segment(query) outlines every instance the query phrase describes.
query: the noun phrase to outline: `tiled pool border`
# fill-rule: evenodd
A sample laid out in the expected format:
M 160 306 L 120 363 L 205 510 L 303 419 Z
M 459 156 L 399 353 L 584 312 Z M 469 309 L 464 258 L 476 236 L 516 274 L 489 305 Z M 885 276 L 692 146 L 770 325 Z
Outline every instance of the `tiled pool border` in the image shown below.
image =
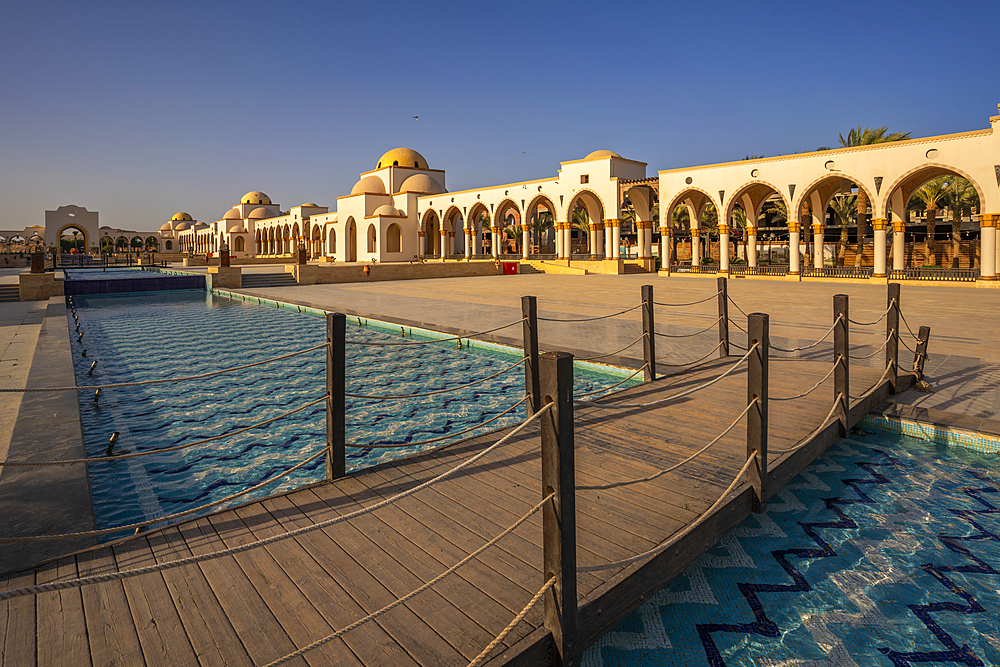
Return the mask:
M 1000 453 L 1000 436 L 939 424 L 926 423 L 900 417 L 881 414 L 869 414 L 861 420 L 858 425 L 880 431 L 930 440 L 950 446 L 964 447 L 982 453 Z
M 520 348 L 502 344 L 478 340 L 415 326 L 397 324 L 371 318 L 352 315 L 347 315 L 348 320 L 354 320 L 362 327 L 372 327 L 390 333 L 397 333 L 401 330 L 405 330 L 407 336 L 419 337 L 430 340 L 441 339 L 459 339 L 464 347 L 491 351 L 520 359 L 523 353 Z M 256 296 L 252 296 L 217 288 L 211 288 L 210 293 L 235 300 L 255 302 L 260 304 L 325 318 L 329 311 L 313 307 L 300 305 Z M 636 370 L 618 366 L 587 361 L 575 360 L 574 366 L 581 369 L 625 379 L 636 374 Z

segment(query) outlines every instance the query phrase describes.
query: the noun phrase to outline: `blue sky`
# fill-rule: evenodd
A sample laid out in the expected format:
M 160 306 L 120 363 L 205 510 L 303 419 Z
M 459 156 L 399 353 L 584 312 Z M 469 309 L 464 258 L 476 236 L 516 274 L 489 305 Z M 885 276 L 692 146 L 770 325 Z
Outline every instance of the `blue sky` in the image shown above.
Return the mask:
M 806 2 L 591 3 L 497 2 L 261 3 L 27 2 L 4 0 L 0 13 L 0 230 L 43 223 L 43 210 L 73 203 L 101 213 L 101 224 L 155 230 L 178 209 L 206 222 L 217 219 L 248 190 L 263 190 L 284 208 L 309 201 L 331 206 L 388 149 L 404 145 L 422 152 L 432 168 L 446 169 L 449 190 L 554 176 L 559 164 L 604 147 L 648 163 L 648 176 L 660 169 L 836 146 L 839 134 L 860 123 L 923 136 L 984 128 L 1000 101 L 1000 2 Z

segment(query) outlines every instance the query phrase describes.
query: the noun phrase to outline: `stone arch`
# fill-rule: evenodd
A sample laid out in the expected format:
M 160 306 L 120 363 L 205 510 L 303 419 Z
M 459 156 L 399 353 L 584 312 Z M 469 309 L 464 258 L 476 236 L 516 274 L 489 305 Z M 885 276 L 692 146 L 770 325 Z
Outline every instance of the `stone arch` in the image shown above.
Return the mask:
M 391 223 L 387 229 L 385 235 L 386 253 L 402 253 L 402 231 L 398 223 Z
M 69 229 L 74 229 L 80 232 L 83 237 L 83 251 L 86 252 L 90 247 L 90 239 L 87 230 L 81 225 L 73 223 L 69 223 L 60 228 L 55 237 L 56 244 L 61 253 L 61 239 L 64 232 Z
M 811 198 L 815 192 L 818 198 L 814 200 L 820 203 L 820 218 L 824 217 L 825 211 L 833 197 L 843 190 L 843 182 L 847 181 L 865 192 L 873 208 L 873 217 L 879 217 L 878 204 L 872 192 L 865 186 L 861 180 L 853 175 L 839 171 L 825 173 L 815 179 L 802 189 L 792 201 L 792 206 L 789 210 L 789 215 L 799 219 L 801 215 L 801 209 Z
M 353 217 L 350 215 L 345 223 L 345 261 L 350 262 L 356 262 L 358 255 L 358 242 L 357 225 Z
M 370 223 L 366 233 L 366 244 L 367 252 L 373 254 L 378 252 L 378 236 L 376 227 L 374 223 Z
M 327 254 L 331 255 L 335 255 L 337 250 L 336 237 L 336 229 L 330 229 L 327 234 Z
M 568 203 L 565 213 L 565 220 L 570 222 L 572 214 L 578 203 L 583 204 L 592 222 L 603 222 L 605 215 L 606 207 L 600 196 L 594 191 L 590 189 L 581 189 L 575 193 Z
M 245 249 L 245 242 L 243 236 L 237 236 L 234 240 L 234 252 L 243 252 Z
M 962 170 L 950 165 L 928 162 L 913 168 L 903 173 L 887 188 L 879 201 L 879 205 L 875 212 L 877 217 L 888 217 L 891 198 L 897 189 L 902 191 L 902 203 L 904 207 L 914 192 L 931 180 L 938 177 L 948 175 L 957 175 L 967 180 L 975 188 L 982 206 L 987 204 L 986 192 L 975 179 Z
M 721 207 L 718 201 L 706 191 L 695 187 L 687 187 L 672 198 L 668 206 L 664 207 L 661 206 L 661 214 L 668 223 L 672 218 L 673 210 L 679 205 L 684 205 L 689 208 L 689 212 L 692 222 L 698 221 L 700 227 L 700 216 L 706 204 L 712 203 L 718 211 Z
M 172 241 L 168 240 L 166 240 L 164 244 L 165 250 L 168 251 L 172 251 L 173 249 L 173 245 Z
M 514 200 L 508 197 L 503 199 L 495 208 L 494 219 L 500 222 L 495 223 L 502 227 L 509 212 L 513 212 L 515 216 L 515 225 L 520 226 L 522 219 L 520 208 Z
M 725 221 L 727 225 L 731 218 L 735 207 L 738 203 L 747 214 L 748 218 L 752 217 L 755 221 L 760 212 L 763 205 L 766 200 L 777 194 L 785 205 L 791 220 L 793 215 L 788 199 L 779 188 L 768 182 L 761 180 L 753 180 L 745 183 L 736 190 L 729 198 L 729 202 L 726 206 L 724 218 L 720 216 L 720 222 Z M 746 210 L 748 206 L 753 209 L 749 211 Z

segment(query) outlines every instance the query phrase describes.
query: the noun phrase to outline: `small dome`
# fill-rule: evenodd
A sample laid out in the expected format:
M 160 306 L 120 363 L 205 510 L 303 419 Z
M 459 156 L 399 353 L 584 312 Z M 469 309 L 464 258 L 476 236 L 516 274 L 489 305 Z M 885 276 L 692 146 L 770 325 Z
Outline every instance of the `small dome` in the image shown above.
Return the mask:
M 383 182 L 378 176 L 370 175 L 359 180 L 351 190 L 352 195 L 367 193 L 382 194 L 386 194 L 386 190 Z
M 319 205 L 318 205 L 314 203 L 305 203 L 300 206 L 302 207 L 319 208 Z
M 191 228 L 191 225 L 186 222 L 180 222 L 182 223 L 175 224 L 173 228 L 175 232 L 176 231 L 181 231 L 186 230 Z
M 270 213 L 265 207 L 259 207 L 254 209 L 249 213 L 248 218 L 251 219 L 264 219 L 272 217 Z
M 240 203 L 245 204 L 256 204 L 271 205 L 272 203 L 271 199 L 265 194 L 259 191 L 251 191 L 243 196 Z
M 587 155 L 583 160 L 588 160 L 606 158 L 610 157 L 617 158 L 622 158 L 619 154 L 609 150 L 597 150 Z
M 171 224 L 168 222 L 169 223 L 164 223 L 160 228 L 161 233 L 162 232 L 169 232 L 172 228 Z
M 202 230 L 207 228 L 210 226 L 206 223 L 202 222 L 199 222 L 192 226 L 194 230 Z
M 228 233 L 235 234 L 246 233 L 246 229 L 240 224 L 234 224 L 228 228 Z
M 222 219 L 226 220 L 237 219 L 241 219 L 241 215 L 239 209 L 233 208 L 227 211 L 224 215 Z
M 378 216 L 393 216 L 397 217 L 404 216 L 403 212 L 395 208 L 389 204 L 385 204 L 374 210 L 373 215 Z
M 434 179 L 425 174 L 414 174 L 403 181 L 399 188 L 399 192 L 409 192 L 425 194 L 439 194 L 445 191 Z
M 376 169 L 392 166 L 396 166 L 426 170 L 429 169 L 427 162 L 424 157 L 414 150 L 406 148 L 397 148 L 389 151 L 382 155 L 377 164 Z
M 187 212 L 178 212 L 173 215 L 171 219 L 173 221 L 191 221 L 194 219 Z

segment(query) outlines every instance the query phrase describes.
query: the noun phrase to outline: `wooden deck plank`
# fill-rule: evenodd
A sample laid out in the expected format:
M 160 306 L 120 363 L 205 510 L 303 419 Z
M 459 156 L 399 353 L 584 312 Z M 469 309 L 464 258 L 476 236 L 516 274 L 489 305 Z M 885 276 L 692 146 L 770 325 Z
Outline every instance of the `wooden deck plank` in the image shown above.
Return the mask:
M 0 602 L 0 627 L 3 631 L 3 641 L 0 645 L 0 667 L 19 667 L 36 664 L 36 608 L 37 596 L 26 596 Z M 35 570 L 28 570 L 21 573 L 3 578 L 3 591 L 36 585 Z
M 135 626 L 145 662 L 149 665 L 191 665 L 197 663 L 196 655 L 178 615 L 175 604 L 160 572 L 126 578 L 121 582 Z M 155 558 L 145 537 L 139 537 L 119 544 L 112 549 L 118 570 L 127 570 L 155 564 Z
M 78 588 L 38 594 L 36 608 L 37 648 L 37 664 L 42 665 L 56 665 L 77 666 L 92 665 L 81 593 Z M 39 569 L 36 576 L 39 584 L 78 577 L 75 556 L 68 556 Z
M 90 650 L 94 665 L 132 665 L 141 666 L 146 664 L 135 625 L 125 593 L 123 582 L 114 581 L 94 584 L 81 589 Z M 109 548 L 80 553 L 77 559 L 80 576 L 89 576 L 117 571 L 117 565 Z

